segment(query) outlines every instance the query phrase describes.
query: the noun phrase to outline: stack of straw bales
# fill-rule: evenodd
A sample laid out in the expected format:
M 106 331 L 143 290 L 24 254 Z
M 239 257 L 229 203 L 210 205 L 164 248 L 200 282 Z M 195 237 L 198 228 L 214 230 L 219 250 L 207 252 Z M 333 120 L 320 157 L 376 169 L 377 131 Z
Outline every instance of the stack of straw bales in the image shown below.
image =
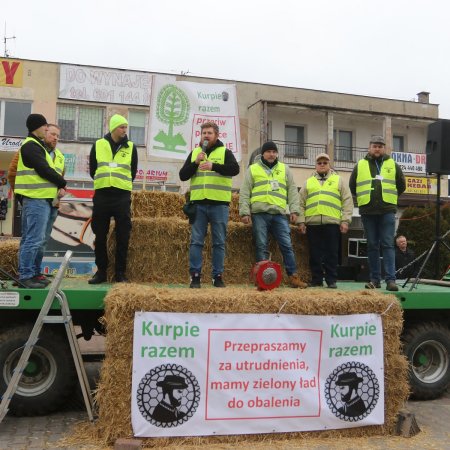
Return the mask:
M 14 276 L 18 276 L 18 253 L 20 241 L 16 239 L 7 239 L 9 240 L 0 241 L 0 267 L 5 271 Z
M 189 279 L 189 261 L 190 226 L 182 211 L 185 198 L 180 194 L 142 191 L 132 193 L 132 230 L 128 255 L 127 276 L 132 282 L 187 283 Z M 255 253 L 252 237 L 251 226 L 240 223 L 238 212 L 239 197 L 234 193 L 230 209 L 230 219 L 228 227 L 224 278 L 226 283 L 241 284 L 248 282 L 250 270 L 255 261 Z M 291 228 L 293 245 L 297 260 L 300 278 L 306 281 L 310 279 L 307 244 L 304 236 L 300 235 L 295 226 Z M 211 271 L 211 240 L 208 232 L 203 254 L 203 280 L 209 279 Z M 111 265 L 109 273 L 112 278 L 115 249 L 115 235 L 112 229 L 108 244 Z M 282 264 L 282 257 L 275 242 L 270 242 L 270 249 L 273 261 Z
M 335 447 L 333 439 L 341 437 L 362 437 L 394 434 L 398 414 L 407 399 L 409 391 L 407 373 L 408 367 L 406 359 L 401 353 L 400 334 L 402 327 L 402 309 L 395 297 L 371 291 L 355 291 L 351 292 L 333 291 L 332 296 L 328 290 L 303 290 L 281 289 L 259 292 L 251 288 L 234 287 L 223 290 L 211 288 L 198 290 L 179 288 L 158 288 L 133 284 L 125 285 L 121 284 L 113 288 L 106 297 L 105 323 L 107 328 L 106 355 L 95 400 L 99 409 L 99 418 L 95 426 L 83 425 L 77 432 L 75 438 L 100 445 L 110 445 L 118 438 L 132 437 L 131 420 L 131 397 L 133 322 L 135 311 L 208 313 L 278 313 L 305 315 L 337 315 L 367 313 L 381 314 L 383 326 L 384 354 L 379 357 L 384 358 L 385 376 L 384 382 L 385 398 L 385 425 L 372 426 L 315 432 L 284 433 L 269 435 L 254 435 L 147 439 L 143 445 L 155 448 L 183 445 L 197 445 L 201 449 L 217 443 L 238 445 L 251 448 L 252 444 L 273 441 L 273 448 L 279 448 L 277 441 L 292 445 L 313 437 L 329 438 L 327 446 Z

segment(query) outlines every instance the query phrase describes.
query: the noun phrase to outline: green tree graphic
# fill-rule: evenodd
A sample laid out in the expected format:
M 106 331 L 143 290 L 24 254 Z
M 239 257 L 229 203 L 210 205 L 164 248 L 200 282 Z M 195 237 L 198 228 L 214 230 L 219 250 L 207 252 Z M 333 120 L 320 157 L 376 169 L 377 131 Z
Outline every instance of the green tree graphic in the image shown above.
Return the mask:
M 169 125 L 167 134 L 161 129 L 154 138 L 155 141 L 162 143 L 162 147 L 156 145 L 152 148 L 157 149 L 180 153 L 185 153 L 186 149 L 177 149 L 176 146 L 186 146 L 186 141 L 180 133 L 173 135 L 173 129 L 175 125 L 181 126 L 188 121 L 190 106 L 189 99 L 183 91 L 173 84 L 169 84 L 162 87 L 158 95 L 157 100 L 156 115 L 160 121 Z

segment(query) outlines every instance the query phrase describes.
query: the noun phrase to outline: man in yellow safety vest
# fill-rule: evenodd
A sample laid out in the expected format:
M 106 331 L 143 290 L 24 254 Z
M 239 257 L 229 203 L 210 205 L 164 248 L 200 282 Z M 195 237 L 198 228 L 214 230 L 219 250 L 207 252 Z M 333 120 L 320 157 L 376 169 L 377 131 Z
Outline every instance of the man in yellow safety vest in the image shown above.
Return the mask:
M 367 289 L 381 288 L 381 271 L 380 248 L 382 249 L 383 262 L 387 291 L 398 291 L 395 273 L 395 247 L 394 243 L 395 229 L 395 215 L 397 210 L 398 196 L 404 192 L 406 187 L 405 178 L 400 167 L 390 156 L 386 154 L 385 140 L 383 136 L 372 136 L 367 155 L 355 165 L 349 183 L 352 194 L 356 196 L 359 209 L 367 241 L 368 262 L 370 275 L 370 280 L 366 285 Z
M 289 285 L 294 288 L 304 288 L 308 285 L 300 280 L 297 271 L 297 264 L 292 245 L 289 223 L 296 223 L 299 213 L 299 201 L 297 188 L 292 174 L 288 166 L 278 160 L 278 150 L 275 142 L 265 142 L 261 149 L 261 159 L 249 167 L 240 191 L 239 206 L 239 214 L 243 223 L 248 224 L 252 223 L 252 228 L 255 245 L 256 262 L 267 260 L 269 255 L 268 250 L 268 238 L 270 233 L 277 242 L 283 257 L 284 266 L 289 279 Z M 289 222 L 286 216 L 287 206 L 289 210 Z
M 300 192 L 300 215 L 298 220 L 300 232 L 307 235 L 309 246 L 309 259 L 312 278 L 311 286 L 323 286 L 324 276 L 328 288 L 336 288 L 337 272 L 341 234 L 347 233 L 353 211 L 353 199 L 347 183 L 331 168 L 329 155 L 321 152 L 316 158 L 316 171 L 308 178 Z
M 232 152 L 226 148 L 219 138 L 219 126 L 214 122 L 206 122 L 201 125 L 201 144 L 190 153 L 179 173 L 181 181 L 186 181 L 190 179 L 190 199 L 196 206 L 195 218 L 192 223 L 189 257 L 191 279 L 190 288 L 201 288 L 202 253 L 208 225 L 211 224 L 212 249 L 212 282 L 214 287 L 226 287 L 222 277 L 224 269 L 226 234 L 229 212 L 229 206 L 232 196 L 232 177 L 239 174 L 239 166 Z
M 58 171 L 54 161 L 51 156 L 43 141 L 48 127 L 45 117 L 40 114 L 29 114 L 26 123 L 29 133 L 20 148 L 14 191 L 22 205 L 22 237 L 19 252 L 19 281 L 28 288 L 44 288 L 47 283 L 39 279 L 40 261 L 38 261 L 40 251 L 45 242 L 46 232 L 51 213 L 52 203 L 65 194 L 66 181 Z
M 116 251 L 115 262 L 115 282 L 126 282 L 126 267 L 128 248 L 131 229 L 131 210 L 130 212 L 132 184 L 137 172 L 138 156 L 135 144 L 128 139 L 127 134 L 128 120 L 124 117 L 116 113 L 111 118 L 109 124 L 109 132 L 103 138 L 96 141 L 91 150 L 89 161 L 90 165 L 90 174 L 94 181 L 94 189 L 92 223 L 92 229 L 95 234 L 95 260 L 97 267 L 97 272 L 87 283 L 92 284 L 97 284 L 105 282 L 107 278 L 108 257 L 107 252 L 107 238 L 111 219 L 113 216 L 115 223 Z

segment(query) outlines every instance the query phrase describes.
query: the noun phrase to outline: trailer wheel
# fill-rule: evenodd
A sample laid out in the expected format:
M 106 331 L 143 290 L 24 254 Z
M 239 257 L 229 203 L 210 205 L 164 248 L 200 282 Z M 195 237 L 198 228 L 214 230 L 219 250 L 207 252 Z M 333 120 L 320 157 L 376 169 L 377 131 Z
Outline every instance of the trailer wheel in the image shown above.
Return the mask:
M 417 399 L 422 399 L 424 400 L 437 398 L 445 392 L 450 383 L 450 330 L 442 324 L 435 322 L 430 322 L 416 325 L 406 330 L 403 337 L 404 345 L 404 351 L 410 363 L 410 384 L 412 396 Z
M 42 330 L 31 354 L 27 365 L 24 370 L 16 391 L 9 405 L 9 411 L 14 415 L 25 416 L 44 415 L 54 411 L 61 407 L 73 392 L 77 377 L 68 342 L 59 331 L 48 327 Z M 22 353 L 24 345 L 29 337 L 32 327 L 31 325 L 20 325 L 2 331 L 0 335 L 0 393 L 4 394 Z

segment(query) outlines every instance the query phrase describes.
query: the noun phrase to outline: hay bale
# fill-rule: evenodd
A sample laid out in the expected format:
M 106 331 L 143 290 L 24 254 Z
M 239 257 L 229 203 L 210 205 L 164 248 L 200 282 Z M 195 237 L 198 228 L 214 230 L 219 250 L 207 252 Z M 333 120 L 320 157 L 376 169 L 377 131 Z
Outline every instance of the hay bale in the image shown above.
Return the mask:
M 189 192 L 183 195 L 178 193 L 155 191 L 132 191 L 132 202 L 131 209 L 133 218 L 175 217 L 187 220 L 182 210 L 182 206 L 190 199 Z M 239 194 L 233 192 L 229 210 L 229 222 L 240 222 L 239 211 Z
M 171 192 L 149 191 L 133 191 L 131 195 L 132 200 L 131 207 L 132 218 L 176 217 L 180 219 L 187 219 L 182 210 L 185 200 L 184 196 L 180 194 Z
M 0 241 L 0 267 L 5 271 L 14 276 L 18 276 L 18 254 L 20 242 L 18 239 L 9 239 Z
M 385 424 L 336 430 L 291 433 L 177 438 L 154 438 L 145 440 L 144 445 L 154 448 L 191 445 L 197 448 L 209 448 L 212 444 L 244 445 L 273 442 L 273 449 L 277 442 L 300 443 L 309 438 L 318 437 L 324 438 L 359 437 L 382 435 L 395 435 L 397 416 L 408 396 L 408 365 L 405 357 L 401 354 L 400 335 L 402 328 L 402 310 L 397 299 L 393 296 L 370 291 L 356 291 L 352 292 L 315 290 L 302 291 L 285 289 L 279 289 L 269 292 L 259 292 L 251 288 L 204 289 L 200 290 L 157 288 L 153 286 L 118 285 L 109 292 L 106 298 L 105 322 L 107 327 L 106 352 L 95 400 L 99 409 L 99 418 L 95 426 L 85 425 L 78 430 L 78 438 L 90 443 L 96 442 L 100 445 L 112 444 L 117 438 L 132 438 L 131 414 L 132 350 L 134 311 L 209 313 L 277 313 L 284 303 L 283 313 L 303 315 L 335 315 L 369 313 L 381 314 L 384 338 L 385 394 Z
M 148 282 L 186 284 L 189 279 L 189 253 L 190 233 L 191 229 L 187 221 L 176 218 L 159 217 L 150 219 L 146 218 L 136 218 L 132 220 L 133 227 L 129 245 L 127 269 L 127 277 L 134 282 Z M 224 279 L 229 284 L 248 284 L 250 270 L 255 261 L 255 251 L 252 236 L 251 226 L 231 221 L 228 225 Z M 297 260 L 300 278 L 306 281 L 310 279 L 307 244 L 305 236 L 299 234 L 295 227 L 291 227 L 294 250 Z M 209 232 L 208 234 L 203 253 L 203 279 L 208 280 L 211 273 L 211 256 L 212 246 Z M 111 262 L 109 270 L 109 276 L 112 280 L 115 249 L 115 234 L 112 228 L 108 241 L 108 250 Z M 272 260 L 282 264 L 282 256 L 275 242 L 271 242 L 269 247 L 272 254 Z

